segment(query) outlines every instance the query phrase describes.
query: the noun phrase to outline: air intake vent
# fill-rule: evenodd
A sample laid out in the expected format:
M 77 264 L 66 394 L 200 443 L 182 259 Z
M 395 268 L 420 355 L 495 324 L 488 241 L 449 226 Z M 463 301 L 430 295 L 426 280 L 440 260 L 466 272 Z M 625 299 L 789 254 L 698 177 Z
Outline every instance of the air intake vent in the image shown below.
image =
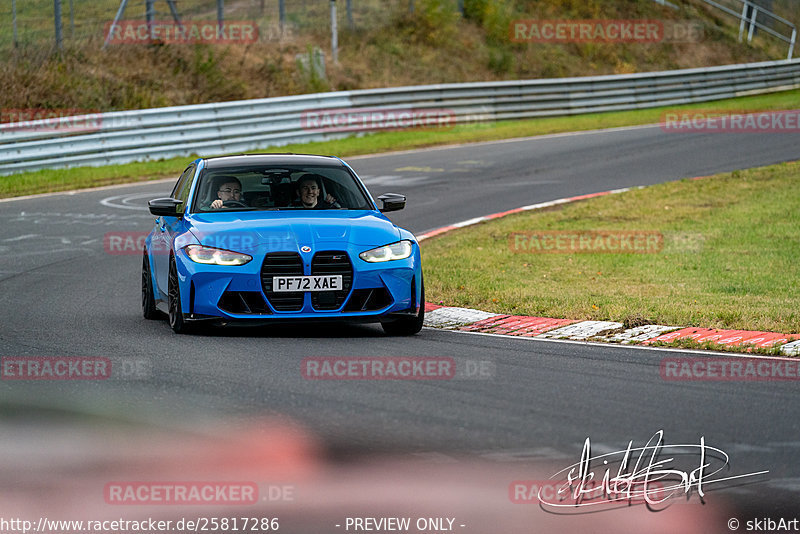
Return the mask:
M 220 309 L 227 312 L 237 314 L 249 314 L 260 315 L 272 313 L 266 304 L 260 292 L 256 291 L 226 291 L 219 300 L 218 305 Z
M 354 290 L 343 312 L 376 311 L 382 309 L 392 304 L 393 300 L 385 286 L 380 288 L 362 289 Z

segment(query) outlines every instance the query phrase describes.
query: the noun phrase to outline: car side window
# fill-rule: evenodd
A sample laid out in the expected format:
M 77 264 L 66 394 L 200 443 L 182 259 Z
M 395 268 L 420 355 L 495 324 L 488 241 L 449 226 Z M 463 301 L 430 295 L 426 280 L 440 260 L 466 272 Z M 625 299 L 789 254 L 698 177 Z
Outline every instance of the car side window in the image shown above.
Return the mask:
M 195 165 L 193 164 L 186 169 L 180 177 L 173 191 L 171 196 L 182 201 L 182 202 L 177 208 L 177 213 L 184 213 L 186 208 L 186 204 L 191 188 L 192 179 L 194 175 Z

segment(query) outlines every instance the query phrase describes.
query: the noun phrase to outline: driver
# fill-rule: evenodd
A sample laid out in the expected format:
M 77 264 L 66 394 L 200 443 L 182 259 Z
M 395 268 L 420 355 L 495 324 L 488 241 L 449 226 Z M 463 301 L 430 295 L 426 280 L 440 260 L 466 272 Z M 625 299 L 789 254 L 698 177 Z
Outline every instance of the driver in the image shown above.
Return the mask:
M 212 209 L 218 209 L 228 207 L 224 205 L 225 202 L 232 201 L 238 202 L 242 205 L 246 205 L 241 201 L 242 187 L 240 181 L 235 177 L 230 176 L 221 178 L 219 182 L 219 186 L 217 192 L 217 198 L 208 206 Z

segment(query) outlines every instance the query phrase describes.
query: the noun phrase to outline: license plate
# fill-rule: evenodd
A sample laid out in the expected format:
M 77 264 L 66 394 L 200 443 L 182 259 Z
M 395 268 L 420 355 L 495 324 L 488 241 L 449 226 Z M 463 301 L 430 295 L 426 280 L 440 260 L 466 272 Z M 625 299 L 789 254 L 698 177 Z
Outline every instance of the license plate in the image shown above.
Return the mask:
M 342 275 L 327 275 L 323 276 L 274 276 L 272 287 L 274 292 L 293 292 L 316 291 L 337 291 L 343 289 L 342 279 Z

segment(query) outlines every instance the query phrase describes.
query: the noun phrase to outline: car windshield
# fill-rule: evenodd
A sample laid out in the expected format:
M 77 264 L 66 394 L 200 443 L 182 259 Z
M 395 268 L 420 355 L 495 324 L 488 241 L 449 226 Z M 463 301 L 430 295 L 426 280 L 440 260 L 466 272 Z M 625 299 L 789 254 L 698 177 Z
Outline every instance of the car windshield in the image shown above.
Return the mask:
M 244 211 L 263 210 L 347 209 L 352 210 L 374 209 L 354 175 L 345 168 L 318 166 L 282 166 L 278 167 L 248 166 L 205 169 L 198 180 L 193 206 L 193 212 L 210 212 L 232 210 Z

